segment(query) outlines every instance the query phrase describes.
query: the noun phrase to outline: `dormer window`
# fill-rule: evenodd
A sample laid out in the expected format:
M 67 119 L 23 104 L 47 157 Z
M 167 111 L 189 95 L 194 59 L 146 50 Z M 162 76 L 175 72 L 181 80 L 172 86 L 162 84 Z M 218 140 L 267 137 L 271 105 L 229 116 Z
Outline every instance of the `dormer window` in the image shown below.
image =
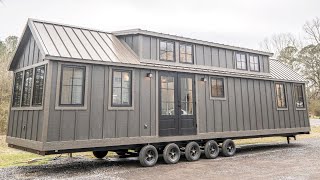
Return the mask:
M 249 58 L 250 67 L 250 71 L 260 71 L 259 66 L 259 60 L 258 56 L 254 55 L 250 55 Z
M 166 41 L 162 40 L 160 42 L 160 60 L 167 61 L 174 61 L 174 43 L 170 41 Z
M 193 63 L 193 56 L 192 45 L 184 44 L 180 44 L 180 62 L 185 63 Z
M 236 53 L 236 68 L 240 70 L 247 70 L 247 64 L 246 55 L 243 53 Z

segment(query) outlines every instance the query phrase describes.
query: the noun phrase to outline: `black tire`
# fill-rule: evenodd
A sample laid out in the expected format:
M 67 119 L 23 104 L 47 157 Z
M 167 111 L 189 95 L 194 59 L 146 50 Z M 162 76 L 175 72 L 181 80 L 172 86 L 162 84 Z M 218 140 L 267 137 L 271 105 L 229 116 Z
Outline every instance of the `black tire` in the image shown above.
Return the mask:
M 108 151 L 93 151 L 93 155 L 97 158 L 100 159 L 104 158 L 108 153 Z
M 189 142 L 186 147 L 185 150 L 185 156 L 188 161 L 196 161 L 200 158 L 201 152 L 199 145 L 199 144 L 193 141 L 194 142 Z
M 157 163 L 158 157 L 158 152 L 156 148 L 152 145 L 146 145 L 140 150 L 139 155 L 139 160 L 141 165 L 145 167 L 149 167 L 153 166 Z
M 230 140 L 232 139 L 227 139 L 223 142 L 222 147 L 222 153 L 225 157 L 229 157 L 234 155 L 236 152 L 236 147 L 234 141 Z
M 212 140 L 208 141 L 205 145 L 204 150 L 206 158 L 211 159 L 212 159 L 216 158 L 219 154 L 219 147 L 216 141 Z
M 166 146 L 163 151 L 163 155 L 164 161 L 168 164 L 174 164 L 178 162 L 180 158 L 181 152 L 180 153 L 180 148 L 175 143 L 171 143 L 167 145 Z

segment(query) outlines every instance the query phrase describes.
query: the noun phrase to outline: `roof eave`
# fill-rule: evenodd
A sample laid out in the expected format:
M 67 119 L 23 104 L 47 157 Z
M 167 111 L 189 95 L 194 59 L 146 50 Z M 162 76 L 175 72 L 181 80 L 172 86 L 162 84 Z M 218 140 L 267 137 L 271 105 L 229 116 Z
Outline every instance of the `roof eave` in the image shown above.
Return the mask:
M 112 32 L 113 34 L 117 36 L 126 35 L 132 35 L 139 34 L 143 35 L 154 36 L 163 38 L 174 39 L 180 41 L 190 42 L 191 43 L 202 44 L 215 47 L 229 49 L 239 51 L 248 52 L 257 54 L 264 55 L 271 57 L 273 56 L 273 53 L 267 52 L 251 49 L 239 47 L 228 45 L 222 44 L 206 41 L 195 39 L 179 36 L 174 35 L 166 34 L 150 31 L 138 29 L 130 29 L 128 30 L 116 31 Z

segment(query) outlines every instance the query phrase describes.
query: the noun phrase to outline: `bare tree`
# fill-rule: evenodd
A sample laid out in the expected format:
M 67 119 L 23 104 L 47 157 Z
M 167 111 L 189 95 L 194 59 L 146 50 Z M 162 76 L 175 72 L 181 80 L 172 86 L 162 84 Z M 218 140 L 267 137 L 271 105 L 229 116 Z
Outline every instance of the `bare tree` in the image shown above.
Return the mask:
M 314 44 L 319 44 L 320 42 L 320 20 L 317 16 L 316 18 L 310 21 L 308 21 L 304 24 L 303 29 L 307 35 L 307 39 L 311 41 Z
M 269 38 L 265 38 L 259 45 L 262 50 L 274 53 L 274 57 L 277 58 L 282 50 L 288 47 L 293 47 L 298 49 L 300 48 L 302 43 L 292 34 L 290 33 L 282 33 L 278 34 L 275 34 L 273 35 Z

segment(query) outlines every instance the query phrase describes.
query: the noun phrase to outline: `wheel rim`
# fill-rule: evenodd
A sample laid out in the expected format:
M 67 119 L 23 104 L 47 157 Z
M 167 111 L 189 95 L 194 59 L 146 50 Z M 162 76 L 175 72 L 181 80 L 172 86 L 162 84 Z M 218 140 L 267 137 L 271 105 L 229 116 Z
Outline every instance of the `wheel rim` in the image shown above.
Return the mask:
M 230 143 L 227 147 L 228 152 L 231 153 L 234 151 L 234 146 L 231 144 Z
M 145 156 L 145 160 L 148 162 L 152 162 L 155 161 L 155 152 L 153 150 L 149 150 L 149 152 L 148 150 Z
M 198 151 L 196 147 L 194 146 L 192 146 L 190 150 L 190 155 L 193 157 L 197 156 Z
M 172 160 L 176 160 L 178 157 L 178 150 L 176 148 L 172 148 L 169 152 L 169 158 Z
M 214 145 L 211 145 L 209 149 L 209 153 L 212 155 L 214 155 L 216 153 L 216 149 L 215 149 Z

